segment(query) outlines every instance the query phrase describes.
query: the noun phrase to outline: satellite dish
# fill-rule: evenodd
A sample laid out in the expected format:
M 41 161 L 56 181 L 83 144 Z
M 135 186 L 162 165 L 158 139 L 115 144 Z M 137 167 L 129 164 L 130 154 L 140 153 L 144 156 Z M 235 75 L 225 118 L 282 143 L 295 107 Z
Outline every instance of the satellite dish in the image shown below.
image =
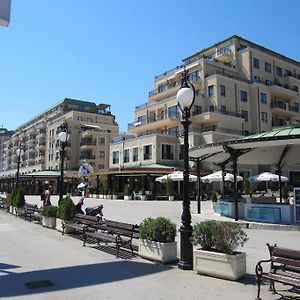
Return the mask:
M 86 176 L 91 176 L 91 175 L 93 171 L 93 169 L 91 165 L 87 163 L 82 164 L 79 168 L 78 175 L 81 176 L 85 177 Z

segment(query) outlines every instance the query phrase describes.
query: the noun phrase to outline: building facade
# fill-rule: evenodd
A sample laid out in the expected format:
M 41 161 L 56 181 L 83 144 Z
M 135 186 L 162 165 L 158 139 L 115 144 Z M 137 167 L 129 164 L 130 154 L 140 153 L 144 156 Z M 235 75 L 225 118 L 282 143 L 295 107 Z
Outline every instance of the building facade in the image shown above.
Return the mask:
M 103 104 L 97 105 L 92 102 L 66 98 L 44 112 L 17 128 L 11 138 L 4 142 L 4 152 L 3 161 L 4 169 L 1 173 L 1 177 L 10 176 L 15 176 L 18 162 L 17 148 L 22 148 L 22 152 L 20 164 L 20 174 L 26 174 L 34 171 L 49 170 L 60 170 L 60 154 L 61 146 L 58 140 L 58 134 L 62 124 L 68 123 L 69 139 L 65 148 L 65 171 L 77 171 L 82 163 L 89 163 L 95 172 L 108 168 L 109 152 L 109 145 L 111 140 L 119 131 L 119 127 L 115 120 L 115 116 L 111 114 L 109 105 Z
M 4 167 L 3 165 L 4 155 L 4 142 L 10 139 L 14 132 L 13 131 L 9 131 L 5 128 L 0 128 L 0 172 L 2 172 Z
M 127 126 L 134 137 L 128 140 L 116 142 L 111 145 L 110 168 L 126 168 L 156 164 L 181 167 L 183 163 L 182 156 L 183 144 L 181 119 L 175 95 L 180 87 L 183 67 L 189 71 L 189 78 L 195 87 L 196 95 L 191 114 L 191 122 L 189 138 L 190 147 L 215 142 L 239 138 L 253 133 L 268 131 L 275 127 L 291 124 L 299 123 L 300 119 L 299 107 L 300 101 L 299 93 L 300 83 L 300 63 L 292 59 L 237 36 L 233 36 L 184 59 L 183 64 L 154 77 L 154 90 L 150 91 L 148 102 L 135 108 L 135 120 Z M 245 168 L 250 173 L 258 170 Z M 215 166 L 207 166 L 207 168 L 218 168 Z

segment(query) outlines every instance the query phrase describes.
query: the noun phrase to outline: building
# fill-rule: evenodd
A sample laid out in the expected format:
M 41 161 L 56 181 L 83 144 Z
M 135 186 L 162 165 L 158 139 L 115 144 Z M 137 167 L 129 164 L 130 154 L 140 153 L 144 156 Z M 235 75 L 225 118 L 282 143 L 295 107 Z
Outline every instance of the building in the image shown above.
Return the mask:
M 287 57 L 243 38 L 234 35 L 184 59 L 183 64 L 154 77 L 154 90 L 150 91 L 148 102 L 135 107 L 135 120 L 127 126 L 134 137 L 130 139 L 116 142 L 111 145 L 110 169 L 115 170 L 121 168 L 137 172 L 139 168 L 154 165 L 174 167 L 180 168 L 183 164 L 182 155 L 183 145 L 181 119 L 176 99 L 176 95 L 181 83 L 181 76 L 184 66 L 189 72 L 189 77 L 195 88 L 196 92 L 195 102 L 191 114 L 191 122 L 189 138 L 190 147 L 208 143 L 240 138 L 253 133 L 268 131 L 275 127 L 287 124 L 299 123 L 300 117 L 299 109 L 300 99 L 299 95 L 300 81 L 300 63 Z M 258 172 L 258 168 L 243 167 L 241 172 L 253 173 Z M 207 169 L 219 169 L 219 167 L 205 164 L 202 166 Z M 162 174 L 165 169 L 161 168 Z
M 3 164 L 4 146 L 4 142 L 10 139 L 14 132 L 13 131 L 9 131 L 5 128 L 1 127 L 3 128 L 0 128 L 0 172 L 4 171 L 3 170 Z
M 119 133 L 119 127 L 115 120 L 115 116 L 110 112 L 110 105 L 102 104 L 97 105 L 92 102 L 66 98 L 44 112 L 17 128 L 11 138 L 4 142 L 4 156 L 3 161 L 4 167 L 4 171 L 0 173 L 1 177 L 14 177 L 16 173 L 18 161 L 17 149 L 21 147 L 23 151 L 20 164 L 20 175 L 46 170 L 60 170 L 60 153 L 61 147 L 58 139 L 58 135 L 61 125 L 66 122 L 69 130 L 69 139 L 65 149 L 65 161 L 64 168 L 67 174 L 72 172 L 76 174 L 81 164 L 88 163 L 93 167 L 94 172 L 108 168 L 109 152 L 109 145 L 112 138 Z
M 0 3 L 0 25 L 4 26 L 8 26 L 10 21 L 10 14 L 11 4 L 11 0 L 1 0 Z

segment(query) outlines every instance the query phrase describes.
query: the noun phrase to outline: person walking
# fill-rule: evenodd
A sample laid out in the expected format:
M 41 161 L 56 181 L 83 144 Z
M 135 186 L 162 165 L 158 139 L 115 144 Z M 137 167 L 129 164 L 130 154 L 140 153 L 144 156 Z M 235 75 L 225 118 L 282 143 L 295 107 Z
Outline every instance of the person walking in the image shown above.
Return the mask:
M 45 197 L 43 198 L 45 198 L 44 202 L 44 206 L 48 206 L 52 205 L 50 199 L 53 189 L 53 188 L 50 184 L 47 189 L 46 187 L 45 193 L 44 191 Z

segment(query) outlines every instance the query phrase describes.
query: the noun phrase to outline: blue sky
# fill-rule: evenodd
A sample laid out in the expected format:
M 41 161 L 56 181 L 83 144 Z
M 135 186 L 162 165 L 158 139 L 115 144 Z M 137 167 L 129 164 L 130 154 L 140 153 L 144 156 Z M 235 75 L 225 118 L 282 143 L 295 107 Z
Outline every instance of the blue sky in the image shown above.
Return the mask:
M 12 0 L 11 21 L 9 27 L 0 27 L 0 93 L 1 115 L 0 124 L 9 129 L 14 129 L 66 97 L 111 104 L 111 111 L 115 115 L 121 131 L 127 131 L 127 123 L 134 121 L 134 107 L 147 101 L 148 92 L 154 88 L 154 76 L 179 65 L 184 58 L 232 35 L 236 34 L 296 60 L 300 61 L 299 19 L 300 1 L 295 0 L 251 1 L 234 0 L 220 1 L 187 0 L 185 1 L 155 0 Z

